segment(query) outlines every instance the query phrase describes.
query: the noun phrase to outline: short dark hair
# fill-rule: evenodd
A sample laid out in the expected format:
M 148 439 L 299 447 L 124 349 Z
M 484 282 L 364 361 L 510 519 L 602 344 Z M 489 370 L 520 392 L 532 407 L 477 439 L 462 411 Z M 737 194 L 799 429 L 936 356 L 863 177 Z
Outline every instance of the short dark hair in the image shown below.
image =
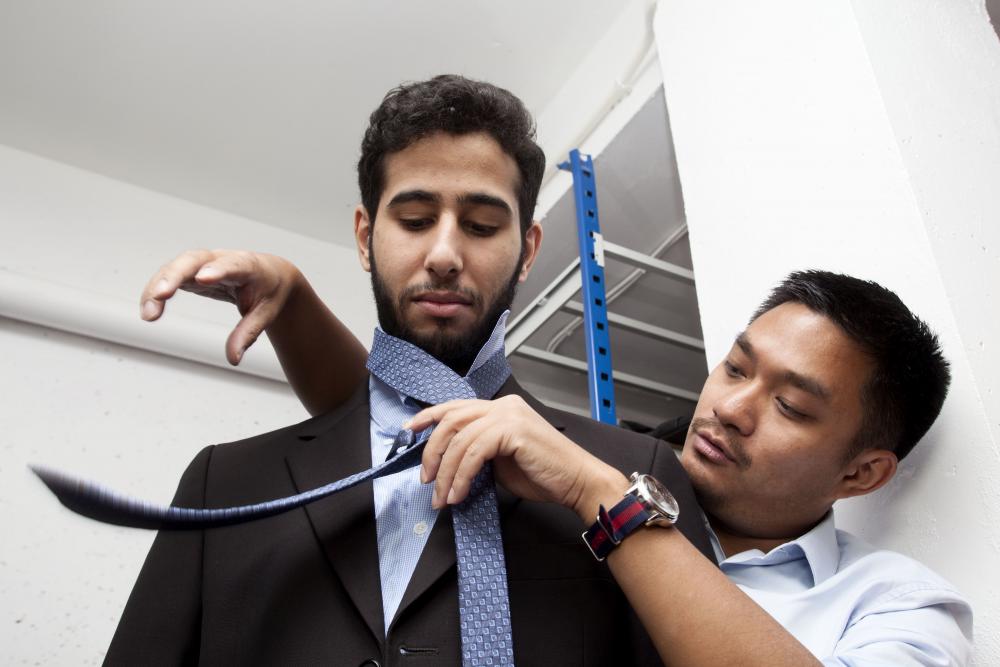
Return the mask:
M 848 454 L 851 458 L 868 447 L 893 450 L 899 459 L 903 459 L 924 435 L 938 416 L 946 396 L 950 380 L 949 364 L 942 353 L 938 339 L 925 323 L 911 312 L 895 293 L 874 282 L 825 271 L 809 270 L 794 272 L 776 287 L 751 318 L 751 322 L 764 313 L 786 302 L 798 302 L 833 321 L 873 359 L 875 368 L 862 391 L 863 423 Z
M 485 82 L 472 80 L 458 75 L 439 75 L 425 81 L 403 84 L 389 91 L 379 106 L 372 114 L 362 142 L 362 153 L 358 165 L 358 174 L 362 203 L 374 223 L 384 186 L 384 161 L 388 155 L 402 150 L 420 139 L 437 132 L 459 135 L 481 132 L 489 134 L 516 163 L 520 174 L 517 195 L 522 235 L 530 228 L 545 166 L 544 152 L 535 142 L 535 125 L 531 115 L 519 98 L 506 90 Z

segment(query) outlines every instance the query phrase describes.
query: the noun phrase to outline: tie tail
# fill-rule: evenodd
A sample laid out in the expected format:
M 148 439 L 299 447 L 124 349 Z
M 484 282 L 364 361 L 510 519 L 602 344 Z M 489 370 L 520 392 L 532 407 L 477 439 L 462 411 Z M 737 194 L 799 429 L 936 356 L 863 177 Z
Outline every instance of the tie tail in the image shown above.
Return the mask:
M 162 517 L 168 508 L 147 503 L 123 495 L 96 483 L 78 478 L 58 470 L 44 466 L 32 464 L 28 466 L 35 474 L 66 508 L 78 514 L 104 523 L 126 527 L 150 529 L 159 529 L 163 527 Z
M 32 464 L 28 467 L 57 498 L 65 507 L 77 514 L 108 524 L 126 527 L 157 530 L 195 530 L 239 524 L 276 515 L 298 508 L 374 478 L 403 470 L 418 465 L 425 441 L 409 448 L 383 464 L 336 482 L 291 496 L 254 504 L 222 508 L 192 508 L 158 505 L 120 493 L 98 483 L 82 479 L 49 467 Z

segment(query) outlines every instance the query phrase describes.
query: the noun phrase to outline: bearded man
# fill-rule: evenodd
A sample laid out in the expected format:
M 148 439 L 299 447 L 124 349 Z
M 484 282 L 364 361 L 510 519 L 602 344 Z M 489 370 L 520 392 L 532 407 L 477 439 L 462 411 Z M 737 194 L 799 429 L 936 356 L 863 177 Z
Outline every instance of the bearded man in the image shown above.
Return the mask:
M 530 410 L 549 437 L 561 438 L 624 473 L 649 473 L 669 487 L 681 505 L 694 509 L 694 493 L 668 444 L 544 407 L 528 395 L 510 375 L 503 353 L 504 322 L 517 284 L 527 277 L 542 242 L 542 229 L 532 218 L 544 166 L 530 116 L 516 96 L 491 85 L 451 75 L 394 88 L 371 116 L 358 169 L 362 203 L 355 209 L 354 224 L 361 266 L 371 274 L 380 323 L 369 363 L 372 372 L 343 405 L 298 425 L 238 442 L 204 448 L 185 472 L 173 504 L 186 507 L 216 507 L 252 503 L 315 488 L 378 464 L 395 454 L 393 441 L 403 424 L 429 404 L 450 398 L 442 388 L 456 384 L 475 388 L 475 399 L 499 398 Z M 159 533 L 142 569 L 108 653 L 108 664 L 458 664 L 469 661 L 459 586 L 463 560 L 456 565 L 456 534 L 465 530 L 415 467 L 273 518 L 213 530 Z M 660 664 L 656 651 L 607 567 L 581 544 L 578 517 L 570 508 L 518 498 L 501 488 L 496 492 L 509 604 L 513 659 L 520 664 Z M 685 511 L 677 529 L 708 558 L 712 550 L 699 513 Z M 501 664 L 511 648 L 501 638 Z M 478 615 L 494 614 L 492 603 Z

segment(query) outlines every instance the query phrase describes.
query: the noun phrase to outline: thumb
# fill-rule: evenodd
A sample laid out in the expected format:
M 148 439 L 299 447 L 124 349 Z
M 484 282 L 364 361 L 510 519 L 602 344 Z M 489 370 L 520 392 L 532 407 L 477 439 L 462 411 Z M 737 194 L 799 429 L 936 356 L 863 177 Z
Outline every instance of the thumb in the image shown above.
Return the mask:
M 269 299 L 263 299 L 251 307 L 236 325 L 226 341 L 226 357 L 228 362 L 235 366 L 240 363 L 246 350 L 255 343 L 258 338 L 276 318 L 279 309 L 275 302 Z

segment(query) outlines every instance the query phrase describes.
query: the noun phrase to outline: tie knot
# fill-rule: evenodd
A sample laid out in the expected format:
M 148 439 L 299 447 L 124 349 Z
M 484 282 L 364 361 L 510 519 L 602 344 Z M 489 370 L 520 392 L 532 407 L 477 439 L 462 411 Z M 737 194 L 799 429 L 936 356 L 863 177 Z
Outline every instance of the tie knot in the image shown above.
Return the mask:
M 423 404 L 434 405 L 457 399 L 490 398 L 496 393 L 510 375 L 510 369 L 502 348 L 473 370 L 465 378 L 420 348 L 377 329 L 367 366 L 370 372 L 387 385 Z

